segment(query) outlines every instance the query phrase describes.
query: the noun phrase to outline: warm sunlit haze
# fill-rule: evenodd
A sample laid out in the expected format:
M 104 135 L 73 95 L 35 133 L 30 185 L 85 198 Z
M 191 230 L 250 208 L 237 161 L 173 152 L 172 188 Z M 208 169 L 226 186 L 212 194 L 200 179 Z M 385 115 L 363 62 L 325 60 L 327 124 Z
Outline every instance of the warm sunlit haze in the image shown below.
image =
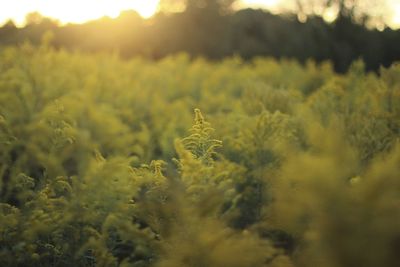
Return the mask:
M 142 17 L 151 17 L 157 10 L 159 0 L 73 0 L 56 0 L 17 0 L 9 1 L 1 0 L 0 17 L 0 22 L 9 19 L 14 20 L 17 25 L 22 25 L 24 22 L 26 14 L 36 11 L 45 16 L 57 19 L 62 23 L 80 23 L 99 18 L 103 16 L 108 16 L 114 18 L 118 16 L 121 11 L 131 9 L 136 10 Z
M 146 18 L 150 17 L 157 12 L 159 0 L 67 0 L 11 0 L 0 0 L 0 25 L 11 18 L 19 26 L 24 25 L 26 14 L 33 12 L 38 12 L 44 16 L 53 18 L 57 20 L 62 24 L 69 23 L 82 23 L 105 16 L 113 18 L 117 17 L 121 11 L 132 9 L 137 11 L 142 17 Z M 241 0 L 238 6 L 243 7 L 265 8 L 272 10 L 277 10 L 278 6 L 286 1 L 284 0 Z M 390 11 L 386 19 L 389 25 L 396 28 L 400 28 L 400 1 L 396 0 L 387 0 Z

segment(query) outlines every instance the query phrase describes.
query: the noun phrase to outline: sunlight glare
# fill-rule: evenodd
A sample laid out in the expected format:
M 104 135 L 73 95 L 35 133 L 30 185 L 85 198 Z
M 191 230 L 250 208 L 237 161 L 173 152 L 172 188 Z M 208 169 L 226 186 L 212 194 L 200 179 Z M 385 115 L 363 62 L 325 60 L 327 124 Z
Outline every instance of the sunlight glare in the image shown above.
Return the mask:
M 266 8 L 270 8 L 275 6 L 282 0 L 243 0 L 240 2 L 243 2 L 243 5 L 249 6 L 255 8 L 262 8 L 260 7 Z
M 0 9 L 0 19 L 5 20 L 11 18 L 19 25 L 23 24 L 25 16 L 28 13 L 36 11 L 45 16 L 59 20 L 63 24 L 72 22 L 73 23 L 82 23 L 91 20 L 97 19 L 104 16 L 108 16 L 112 18 L 117 18 L 121 11 L 132 9 L 138 12 L 143 17 L 147 18 L 153 15 L 157 10 L 159 0 L 77 0 L 61 1 L 39 0 L 20 0 L 18 1 L 12 1 L 8 4 Z
M 400 27 L 400 3 L 396 3 L 398 4 L 395 4 L 393 8 L 394 12 L 393 22 L 394 26 Z

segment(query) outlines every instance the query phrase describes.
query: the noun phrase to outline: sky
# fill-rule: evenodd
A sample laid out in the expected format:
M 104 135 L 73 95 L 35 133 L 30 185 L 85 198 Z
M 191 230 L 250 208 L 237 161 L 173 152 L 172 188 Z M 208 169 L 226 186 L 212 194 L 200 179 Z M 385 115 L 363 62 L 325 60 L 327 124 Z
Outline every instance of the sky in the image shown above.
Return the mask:
M 122 10 L 133 9 L 144 17 L 149 17 L 157 11 L 158 0 L 0 0 L 0 25 L 11 18 L 17 25 L 22 26 L 25 20 L 26 14 L 36 11 L 47 17 L 55 18 L 63 24 L 68 23 L 80 23 L 106 16 L 114 18 L 118 16 Z M 242 0 L 241 6 L 247 6 L 259 8 L 264 8 L 272 10 L 276 9 L 284 0 Z M 389 25 L 396 28 L 400 28 L 400 0 L 387 0 L 392 13 L 388 19 Z

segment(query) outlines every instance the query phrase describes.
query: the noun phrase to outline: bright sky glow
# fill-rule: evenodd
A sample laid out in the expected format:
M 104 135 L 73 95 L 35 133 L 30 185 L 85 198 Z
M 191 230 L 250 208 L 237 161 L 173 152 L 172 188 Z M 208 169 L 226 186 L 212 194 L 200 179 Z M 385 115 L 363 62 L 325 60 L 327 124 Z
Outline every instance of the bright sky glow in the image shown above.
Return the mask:
M 245 0 L 241 2 L 245 2 L 242 4 L 252 7 L 263 7 L 270 8 L 276 6 L 281 1 L 277 0 Z
M 157 10 L 159 0 L 0 0 L 0 25 L 10 18 L 19 26 L 24 24 L 26 14 L 36 11 L 47 17 L 55 18 L 63 24 L 71 22 L 74 23 L 80 23 L 106 16 L 113 18 L 117 17 L 122 10 L 135 9 L 141 16 L 146 18 L 152 16 Z M 256 8 L 266 8 L 272 10 L 277 10 L 277 6 L 285 0 L 242 0 L 240 6 L 244 7 L 248 6 Z M 400 0 L 387 0 L 392 12 L 388 17 L 391 17 L 391 26 L 400 28 Z
M 11 18 L 19 25 L 23 24 L 27 13 L 36 11 L 45 16 L 57 19 L 62 23 L 74 22 L 75 23 L 80 23 L 106 16 L 114 18 L 118 16 L 122 10 L 135 9 L 142 17 L 149 17 L 156 12 L 158 4 L 158 0 L 0 0 L 0 22 Z
M 400 2 L 396 3 L 394 3 L 393 7 L 393 11 L 395 15 L 394 14 L 393 20 L 393 24 L 396 25 L 398 26 L 396 27 L 400 27 Z

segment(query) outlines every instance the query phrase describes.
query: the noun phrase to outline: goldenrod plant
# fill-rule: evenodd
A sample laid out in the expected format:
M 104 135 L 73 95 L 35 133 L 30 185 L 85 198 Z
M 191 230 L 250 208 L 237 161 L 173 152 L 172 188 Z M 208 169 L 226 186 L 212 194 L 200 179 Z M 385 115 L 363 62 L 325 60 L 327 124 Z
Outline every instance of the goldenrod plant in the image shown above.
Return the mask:
M 87 54 L 54 49 L 45 44 L 38 48 L 25 44 L 0 49 L 0 266 L 15 267 L 113 266 L 152 267 L 255 267 L 324 266 L 329 267 L 374 266 L 397 267 L 399 262 L 400 209 L 400 65 L 395 65 L 376 74 L 366 72 L 362 62 L 355 63 L 346 75 L 334 74 L 330 63 L 301 65 L 294 61 L 259 58 L 246 62 L 237 57 L 214 62 L 181 54 L 156 61 L 140 59 L 122 60 L 115 54 Z

